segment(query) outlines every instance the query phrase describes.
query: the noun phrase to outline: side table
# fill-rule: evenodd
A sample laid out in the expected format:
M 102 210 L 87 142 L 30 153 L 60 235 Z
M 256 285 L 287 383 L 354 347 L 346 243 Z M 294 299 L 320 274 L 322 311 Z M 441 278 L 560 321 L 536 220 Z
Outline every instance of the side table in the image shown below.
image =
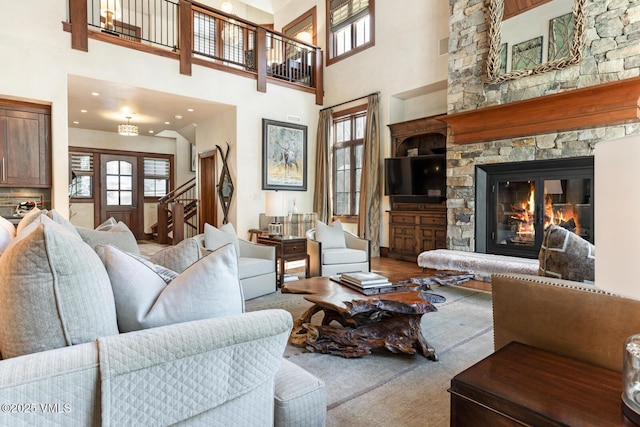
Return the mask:
M 621 373 L 572 359 L 519 343 L 513 342 L 452 378 L 449 391 L 451 395 L 451 426 L 485 425 L 490 426 L 532 425 L 537 426 L 631 426 L 636 425 L 623 415 L 621 406 L 622 384 Z
M 279 273 L 278 282 L 281 287 L 284 282 L 285 268 L 285 261 L 304 260 L 305 262 L 305 278 L 309 276 L 309 264 L 307 250 L 307 240 L 305 237 L 289 236 L 279 236 L 257 235 L 257 243 L 276 247 L 276 256 L 278 260 L 279 268 Z

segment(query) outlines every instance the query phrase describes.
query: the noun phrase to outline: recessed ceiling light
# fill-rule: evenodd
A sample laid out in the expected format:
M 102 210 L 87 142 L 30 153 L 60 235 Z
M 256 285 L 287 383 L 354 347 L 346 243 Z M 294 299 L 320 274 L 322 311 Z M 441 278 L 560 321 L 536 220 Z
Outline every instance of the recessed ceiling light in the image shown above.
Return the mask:
M 87 110 L 85 109 L 81 109 L 80 112 L 83 113 L 87 113 Z
M 179 120 L 183 118 L 182 117 L 181 115 L 175 115 L 175 119 Z
M 81 122 L 77 121 L 73 121 L 73 124 L 78 124 Z
M 165 125 L 169 125 L 171 123 L 169 121 L 165 121 L 164 123 Z
M 152 134 L 155 132 L 152 130 L 147 131 L 151 134 Z
M 188 108 L 187 110 L 188 112 L 192 112 L 195 110 L 192 108 Z
M 92 92 L 91 95 L 94 96 L 98 96 L 101 95 L 97 92 Z

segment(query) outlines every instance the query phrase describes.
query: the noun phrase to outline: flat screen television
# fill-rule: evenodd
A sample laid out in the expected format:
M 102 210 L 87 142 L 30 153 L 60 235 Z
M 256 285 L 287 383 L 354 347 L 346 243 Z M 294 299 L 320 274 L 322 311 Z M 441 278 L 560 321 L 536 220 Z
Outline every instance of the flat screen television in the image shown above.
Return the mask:
M 385 195 L 392 196 L 424 196 L 444 199 L 446 192 L 446 160 L 445 155 L 427 155 L 425 156 L 405 157 L 389 158 L 385 159 Z

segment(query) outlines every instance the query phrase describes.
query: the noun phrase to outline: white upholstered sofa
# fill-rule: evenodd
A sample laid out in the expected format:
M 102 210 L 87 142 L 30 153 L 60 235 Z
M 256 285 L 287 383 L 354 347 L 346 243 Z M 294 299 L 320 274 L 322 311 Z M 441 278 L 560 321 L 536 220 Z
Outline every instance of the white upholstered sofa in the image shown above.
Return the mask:
M 291 314 L 283 310 L 268 310 L 244 313 L 239 282 L 234 272 L 236 257 L 230 244 L 203 258 L 197 241 L 190 239 L 159 254 L 152 262 L 118 248 L 114 234 L 99 235 L 84 229 L 83 236 L 57 215 L 41 216 L 11 240 L 0 257 L 0 359 L 0 425 L 21 426 L 45 425 L 92 426 L 155 425 L 323 426 L 326 415 L 326 396 L 323 382 L 282 357 L 292 326 Z M 166 261 L 178 272 L 169 270 L 153 262 Z M 139 330 L 125 331 L 130 323 L 139 324 Z M 203 283 L 213 275 L 224 280 Z M 93 245 L 104 239 L 112 244 L 106 245 Z

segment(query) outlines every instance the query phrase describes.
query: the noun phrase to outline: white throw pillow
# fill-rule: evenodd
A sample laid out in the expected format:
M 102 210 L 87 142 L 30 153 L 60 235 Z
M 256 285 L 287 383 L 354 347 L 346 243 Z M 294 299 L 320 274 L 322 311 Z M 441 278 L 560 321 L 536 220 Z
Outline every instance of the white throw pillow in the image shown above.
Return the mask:
M 12 223 L 4 217 L 0 217 L 0 226 L 7 231 L 7 232 L 11 237 L 15 237 L 16 235 L 16 228 L 13 223 Z
M 97 254 L 72 231 L 41 214 L 17 236 L 0 258 L 0 351 L 4 359 L 8 358 L 93 341 L 99 337 L 118 334 L 114 299 L 107 273 Z
M 114 217 L 111 217 L 94 229 L 97 231 L 108 231 L 114 226 L 118 223 L 117 222 Z
M 234 227 L 231 223 L 227 223 L 220 228 L 219 229 L 205 222 L 204 229 L 204 241 L 205 249 L 210 251 L 215 250 L 231 242 L 235 248 L 237 257 L 239 257 L 239 244 Z
M 204 257 L 189 267 L 168 283 L 146 262 L 113 246 L 105 245 L 97 250 L 104 263 L 110 278 L 115 300 L 118 325 L 121 332 L 127 332 L 177 323 L 242 313 L 244 309 L 244 300 L 238 276 L 237 259 L 232 245 L 226 245 Z
M 24 215 L 18 224 L 16 228 L 16 235 L 21 233 L 22 230 L 30 224 L 41 215 L 47 213 L 47 209 L 40 209 L 35 207 Z
M 194 238 L 188 238 L 175 245 L 165 248 L 149 256 L 148 260 L 154 264 L 158 264 L 166 268 L 174 271 L 180 273 L 197 261 L 202 257 L 202 253 L 199 242 Z
M 82 227 L 75 227 L 82 239 L 90 246 L 94 248 L 99 245 L 112 245 L 117 247 L 124 251 L 131 253 L 138 254 L 140 253 L 137 241 L 134 235 L 124 222 L 120 221 L 105 231 L 95 230 Z
M 342 248 L 346 248 L 346 243 L 341 222 L 337 219 L 329 226 L 320 221 L 316 221 L 316 240 L 322 243 L 322 249 Z
M 4 217 L 0 217 L 0 256 L 11 242 L 16 234 L 16 230 L 14 225 L 6 219 Z

